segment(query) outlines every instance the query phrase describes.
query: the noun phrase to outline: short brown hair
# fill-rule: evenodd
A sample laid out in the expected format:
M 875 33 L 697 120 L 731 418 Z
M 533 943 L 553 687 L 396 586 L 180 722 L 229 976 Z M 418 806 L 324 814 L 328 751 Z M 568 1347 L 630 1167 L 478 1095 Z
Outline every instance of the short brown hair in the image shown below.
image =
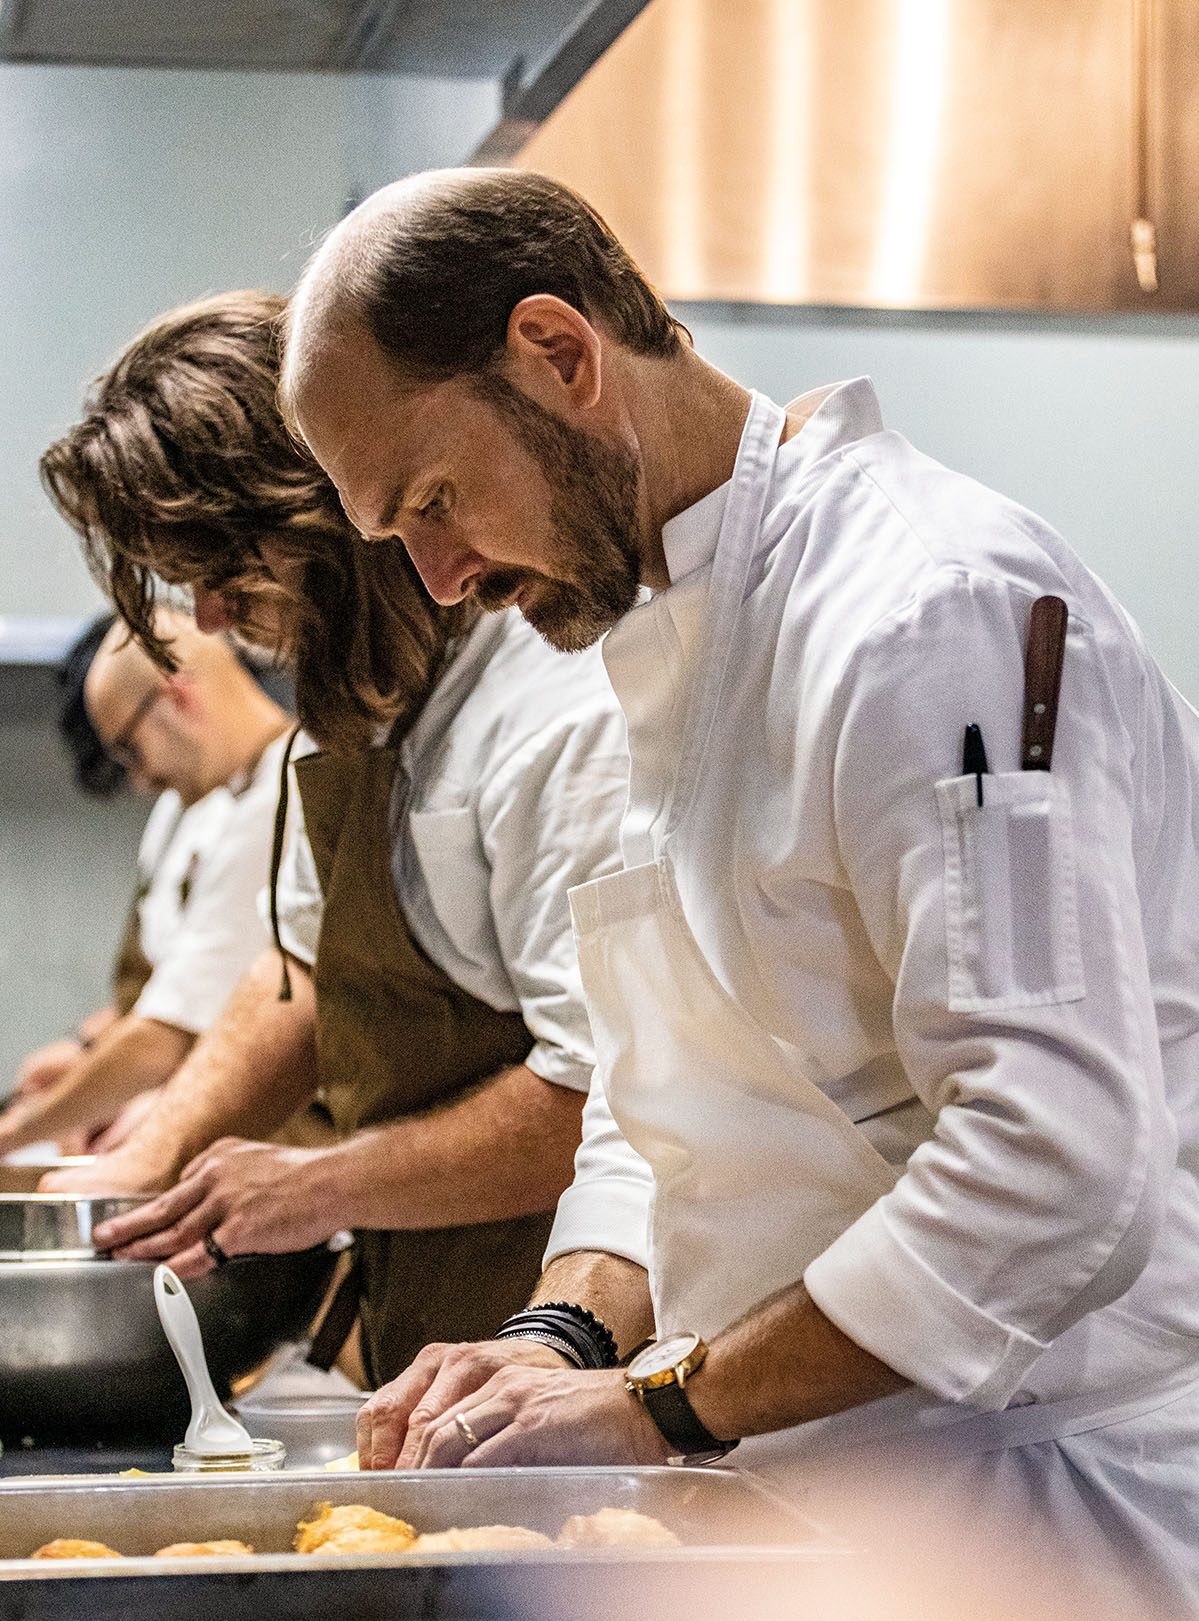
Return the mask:
M 282 630 L 274 650 L 294 664 L 298 715 L 326 747 L 360 748 L 379 724 L 412 717 L 426 696 L 449 637 L 470 622 L 470 608 L 440 609 L 429 599 L 401 545 L 366 546 L 345 516 L 333 485 L 284 428 L 276 403 L 280 353 L 278 324 L 285 300 L 270 292 L 242 291 L 209 298 L 172 311 L 148 327 L 89 389 L 84 418 L 42 455 L 42 481 L 61 514 L 80 535 L 90 567 L 132 632 L 158 663 L 171 666 L 170 646 L 155 631 L 154 611 L 164 583 L 226 591 L 235 599 L 240 628 L 254 636 L 254 601 L 273 596 Z M 301 590 L 285 595 L 263 560 L 260 544 L 267 541 L 300 564 Z
M 571 189 L 541 174 L 503 169 L 458 171 L 405 206 L 366 225 L 355 245 L 352 271 L 338 286 L 338 301 L 406 375 L 429 382 L 485 371 L 504 348 L 509 316 L 523 298 L 536 294 L 556 295 L 636 353 L 664 357 L 675 354 L 688 337 L 598 212 Z

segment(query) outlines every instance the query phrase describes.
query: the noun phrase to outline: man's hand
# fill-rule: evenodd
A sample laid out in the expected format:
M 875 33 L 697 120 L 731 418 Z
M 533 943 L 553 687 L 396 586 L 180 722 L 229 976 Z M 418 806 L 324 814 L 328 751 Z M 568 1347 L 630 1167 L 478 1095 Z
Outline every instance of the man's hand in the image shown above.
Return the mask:
M 170 1175 L 154 1160 L 137 1152 L 130 1146 L 95 1158 L 90 1164 L 46 1173 L 39 1183 L 39 1191 L 75 1194 L 86 1196 L 136 1194 L 156 1192 L 170 1180 Z
M 79 1041 L 73 1038 L 65 1038 L 49 1044 L 29 1054 L 19 1068 L 12 1094 L 13 1098 L 26 1097 L 48 1089 L 57 1083 L 72 1065 L 78 1061 L 84 1050 Z
M 44 1134 L 39 1134 L 34 1123 L 36 1116 L 36 1093 L 13 1097 L 0 1114 L 0 1159 L 32 1142 L 39 1141 Z
M 415 1468 L 481 1468 L 518 1465 L 612 1464 L 665 1464 L 671 1449 L 637 1398 L 626 1388 L 624 1370 L 585 1371 L 511 1366 L 498 1371 L 487 1383 L 426 1427 L 414 1459 Z
M 161 1089 L 149 1089 L 134 1097 L 121 1111 L 111 1124 L 104 1128 L 90 1141 L 89 1152 L 98 1155 L 106 1155 L 128 1143 L 143 1121 L 147 1119 L 157 1106 Z
M 433 1344 L 424 1348 L 400 1377 L 381 1387 L 362 1408 L 357 1421 L 357 1443 L 360 1466 L 365 1469 L 411 1468 L 424 1439 L 426 1429 L 438 1422 L 446 1411 L 485 1386 L 495 1373 L 511 1366 L 562 1370 L 565 1360 L 550 1348 L 532 1340 L 514 1339 L 473 1343 Z
M 226 1256 L 254 1253 L 286 1253 L 308 1248 L 330 1238 L 340 1225 L 321 1174 L 328 1152 L 225 1137 L 207 1149 L 187 1166 L 175 1188 L 136 1210 L 96 1227 L 94 1241 L 122 1260 L 167 1260 L 182 1278 L 195 1278 L 211 1270 L 215 1264 L 203 1245 L 209 1234 Z
M 0 1113 L 0 1159 L 29 1145 L 53 1142 L 55 1147 L 50 1157 L 87 1153 L 88 1132 L 78 1130 L 62 1130 L 58 1124 L 46 1117 L 46 1099 L 51 1095 L 48 1088 L 14 1095 Z

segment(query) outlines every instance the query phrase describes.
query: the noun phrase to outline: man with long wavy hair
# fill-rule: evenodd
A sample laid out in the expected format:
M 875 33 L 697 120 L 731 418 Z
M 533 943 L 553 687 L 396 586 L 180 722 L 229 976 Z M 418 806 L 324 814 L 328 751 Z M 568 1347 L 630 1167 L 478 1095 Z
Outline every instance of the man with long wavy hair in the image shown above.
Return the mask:
M 238 1252 L 294 1250 L 354 1228 L 368 1376 L 393 1376 L 428 1338 L 459 1339 L 487 1330 L 524 1300 L 536 1276 L 556 1198 L 568 1181 L 593 1054 L 570 938 L 565 888 L 613 867 L 625 776 L 623 728 L 597 656 L 568 660 L 552 653 L 516 614 L 493 620 L 469 605 L 443 610 L 428 598 L 402 548 L 363 547 L 328 480 L 288 436 L 276 408 L 279 297 L 237 292 L 170 313 L 145 331 L 91 390 L 84 419 L 43 456 L 43 479 L 128 626 L 162 664 L 173 658 L 152 617 L 164 586 L 190 589 L 201 627 L 233 629 L 280 652 L 295 671 L 298 715 L 320 748 L 294 760 L 304 820 L 281 809 L 270 906 L 285 969 L 274 951 L 261 957 L 148 1120 L 117 1153 L 56 1185 L 170 1191 L 96 1236 L 120 1255 L 161 1257 L 193 1275 Z M 292 1150 L 254 1140 L 319 1090 L 342 1139 L 331 1150 Z

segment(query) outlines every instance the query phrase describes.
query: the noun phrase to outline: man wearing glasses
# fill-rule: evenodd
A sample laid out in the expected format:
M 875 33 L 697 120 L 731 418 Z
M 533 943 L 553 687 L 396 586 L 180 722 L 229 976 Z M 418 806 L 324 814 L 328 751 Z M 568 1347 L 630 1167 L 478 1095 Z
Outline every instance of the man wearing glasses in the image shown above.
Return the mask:
M 162 631 L 170 640 L 180 668 L 169 676 L 157 668 L 118 621 L 101 640 L 83 680 L 82 703 L 96 742 L 110 761 L 124 770 L 136 792 L 157 796 L 139 850 L 134 950 L 123 950 L 112 1018 L 98 1036 L 89 1020 L 89 1033 L 53 1066 L 27 1061 L 11 1104 L 0 1116 L 0 1156 L 39 1141 L 86 1140 L 118 1117 L 132 1099 L 165 1083 L 221 1010 L 232 988 L 266 943 L 255 906 L 268 869 L 276 787 L 288 716 L 259 686 L 221 638 L 205 636 L 182 614 L 164 613 Z M 114 1128 L 112 1145 L 128 1118 Z

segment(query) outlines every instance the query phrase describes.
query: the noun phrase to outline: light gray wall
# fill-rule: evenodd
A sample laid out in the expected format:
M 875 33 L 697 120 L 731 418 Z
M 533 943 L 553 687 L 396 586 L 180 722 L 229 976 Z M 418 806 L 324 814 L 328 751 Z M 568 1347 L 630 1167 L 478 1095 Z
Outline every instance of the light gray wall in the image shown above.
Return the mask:
M 309 75 L 217 74 L 0 66 L 0 615 L 88 613 L 96 600 L 72 541 L 44 502 L 35 474 L 39 450 L 76 416 L 82 386 L 146 320 L 170 304 L 230 285 L 290 286 L 313 240 L 353 201 L 396 175 L 463 157 L 483 134 L 496 107 L 496 87 L 424 80 Z M 684 307 L 702 351 L 738 377 L 784 399 L 814 384 L 867 371 L 875 378 L 889 421 L 929 452 L 1042 511 L 1130 605 L 1167 670 L 1192 698 L 1199 696 L 1199 656 L 1190 627 L 1199 593 L 1199 550 L 1192 538 L 1199 501 L 1199 322 L 1090 322 L 865 315 Z M 124 901 L 140 813 L 130 804 L 99 809 L 73 798 L 50 720 L 50 687 L 41 679 L 0 677 L 0 745 L 5 763 L 0 799 L 0 1091 L 21 1051 L 67 1026 L 101 996 Z
M 1199 702 L 1199 640 L 1194 629 L 1199 603 L 1199 318 L 1052 321 L 1044 317 L 936 316 L 678 306 L 702 353 L 743 382 L 762 389 L 781 402 L 822 383 L 868 373 L 876 383 L 886 420 L 924 451 L 1002 491 L 1047 518 L 1132 611 L 1161 665 L 1192 702 Z
M 0 65 L 0 616 L 90 614 L 99 602 L 72 537 L 43 498 L 35 468 L 40 451 L 79 414 L 83 387 L 151 317 L 173 304 L 224 288 L 253 285 L 288 290 L 317 237 L 355 200 L 392 177 L 466 156 L 490 125 L 498 92 L 493 85 L 393 77 L 179 72 Z M 53 684 L 44 676 L 0 672 L 0 1096 L 23 1052 L 64 1029 L 104 997 L 111 949 L 124 914 L 142 811 L 132 800 L 101 807 L 76 795 L 53 727 Z
M 72 539 L 43 498 L 35 471 L 39 454 L 79 413 L 83 386 L 147 320 L 170 305 L 230 286 L 287 287 L 297 274 L 313 236 L 339 218 L 347 192 L 348 82 L 331 75 L 217 74 L 3 65 L 0 72 L 0 302 L 5 311 L 5 342 L 0 349 L 0 613 L 30 615 L 89 611 L 97 599 Z
M 48 718 L 54 699 L 53 678 L 45 669 L 5 673 L 0 686 L 0 965 L 0 1095 L 4 1094 L 20 1057 L 31 1048 L 72 1029 L 81 1017 L 107 1000 L 107 973 L 134 885 L 134 861 L 144 808 L 130 796 L 107 802 L 84 801 L 72 784 L 68 759 Z
M 45 502 L 35 471 L 41 450 L 78 416 L 84 386 L 149 319 L 173 304 L 234 286 L 290 289 L 314 243 L 354 200 L 403 173 L 464 157 L 490 125 L 498 93 L 494 85 L 388 76 L 190 72 L 0 65 L 0 297 L 5 341 L 0 346 L 0 616 L 87 613 L 98 601 L 73 539 Z

